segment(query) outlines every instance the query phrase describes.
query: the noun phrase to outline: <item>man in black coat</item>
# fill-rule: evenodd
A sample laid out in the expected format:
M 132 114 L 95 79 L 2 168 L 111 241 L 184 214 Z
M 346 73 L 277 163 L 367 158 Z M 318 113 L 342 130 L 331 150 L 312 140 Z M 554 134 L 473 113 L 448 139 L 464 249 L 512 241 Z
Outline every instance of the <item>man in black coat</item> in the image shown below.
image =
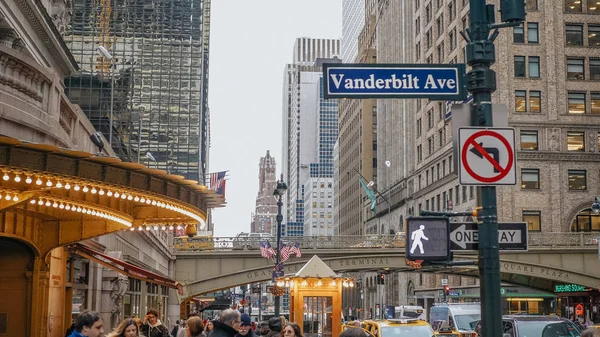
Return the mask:
M 164 325 L 162 323 L 158 317 L 160 315 L 156 309 L 149 309 L 145 317 L 145 323 L 141 327 L 141 332 L 144 336 L 149 337 L 169 337 L 169 333 L 168 328 Z
M 258 337 L 258 335 L 253 331 L 252 326 L 252 322 L 250 316 L 245 313 L 241 315 L 241 322 L 239 331 L 236 337 Z
M 214 330 L 211 334 L 211 337 L 233 337 L 237 334 L 241 326 L 241 315 L 238 311 L 231 309 L 227 309 L 221 313 L 218 320 L 213 321 Z
M 282 328 L 282 319 L 279 317 L 273 317 L 268 320 L 269 329 L 271 330 L 264 336 L 267 337 L 280 337 L 283 335 L 281 334 Z

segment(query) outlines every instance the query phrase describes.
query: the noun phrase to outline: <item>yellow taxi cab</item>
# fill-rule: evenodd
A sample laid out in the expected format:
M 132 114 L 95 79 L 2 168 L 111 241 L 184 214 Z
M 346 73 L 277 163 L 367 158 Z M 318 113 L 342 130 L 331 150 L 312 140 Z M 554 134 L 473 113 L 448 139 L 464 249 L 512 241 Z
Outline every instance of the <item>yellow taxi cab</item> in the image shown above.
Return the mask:
M 373 337 L 396 337 L 400 336 L 415 337 L 434 337 L 436 334 L 430 325 L 426 322 L 422 320 L 414 318 L 398 318 L 396 319 L 374 320 L 368 320 L 363 322 L 364 329 Z

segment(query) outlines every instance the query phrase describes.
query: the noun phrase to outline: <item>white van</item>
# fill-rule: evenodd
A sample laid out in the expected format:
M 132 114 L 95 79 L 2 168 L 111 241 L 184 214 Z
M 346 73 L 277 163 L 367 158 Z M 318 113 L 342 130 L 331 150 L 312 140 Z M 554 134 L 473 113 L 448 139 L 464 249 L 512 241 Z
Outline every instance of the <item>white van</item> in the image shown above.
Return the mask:
M 243 233 L 239 233 L 233 241 L 233 249 L 242 249 L 246 250 L 255 249 L 260 249 L 260 242 L 267 240 L 275 250 L 276 242 L 273 242 L 273 238 L 270 234 L 266 233 L 247 233 L 241 232 Z
M 405 305 L 407 306 L 397 306 L 394 308 L 395 314 L 394 318 L 412 318 L 419 319 L 425 321 L 427 320 L 427 316 L 426 311 L 422 306 L 411 306 Z
M 462 336 L 469 337 L 474 337 L 476 335 L 471 324 L 480 320 L 481 316 L 481 312 L 480 303 L 459 303 L 453 304 L 444 303 L 442 304 L 434 304 L 430 309 L 429 324 L 437 331 L 441 325 L 445 322 L 455 330 L 461 332 Z

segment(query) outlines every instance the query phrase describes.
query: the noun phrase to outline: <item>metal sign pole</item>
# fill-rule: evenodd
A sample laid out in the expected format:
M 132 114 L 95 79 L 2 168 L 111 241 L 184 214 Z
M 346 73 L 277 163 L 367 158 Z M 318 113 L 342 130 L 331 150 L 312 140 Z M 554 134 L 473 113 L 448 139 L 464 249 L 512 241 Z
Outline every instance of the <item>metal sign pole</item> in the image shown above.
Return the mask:
M 493 42 L 498 34 L 497 28 L 505 26 L 515 25 L 524 20 L 525 13 L 523 0 L 501 0 L 502 21 L 507 24 L 501 25 L 494 25 L 494 5 L 486 5 L 486 0 L 470 0 L 470 30 L 462 34 L 468 42 L 467 49 L 468 64 L 472 68 L 467 74 L 467 88 L 473 96 L 473 104 L 471 112 L 471 126 L 493 126 L 492 111 L 492 94 L 496 89 L 496 74 L 490 67 L 495 61 L 495 48 Z M 482 208 L 478 218 L 484 222 L 479 225 L 479 265 L 481 304 L 482 324 L 481 335 L 488 337 L 502 337 L 502 327 L 499 256 L 496 186 L 484 186 L 479 188 Z M 494 27 L 494 33 L 489 34 Z

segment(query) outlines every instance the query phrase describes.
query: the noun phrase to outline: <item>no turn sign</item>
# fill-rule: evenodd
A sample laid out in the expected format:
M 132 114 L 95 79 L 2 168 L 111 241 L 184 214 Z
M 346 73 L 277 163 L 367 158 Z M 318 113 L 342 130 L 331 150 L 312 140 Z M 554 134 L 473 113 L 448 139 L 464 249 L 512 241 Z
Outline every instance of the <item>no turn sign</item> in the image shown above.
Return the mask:
M 467 185 L 516 185 L 516 155 L 514 147 L 515 141 L 515 131 L 511 128 L 459 128 L 459 176 L 460 184 Z

